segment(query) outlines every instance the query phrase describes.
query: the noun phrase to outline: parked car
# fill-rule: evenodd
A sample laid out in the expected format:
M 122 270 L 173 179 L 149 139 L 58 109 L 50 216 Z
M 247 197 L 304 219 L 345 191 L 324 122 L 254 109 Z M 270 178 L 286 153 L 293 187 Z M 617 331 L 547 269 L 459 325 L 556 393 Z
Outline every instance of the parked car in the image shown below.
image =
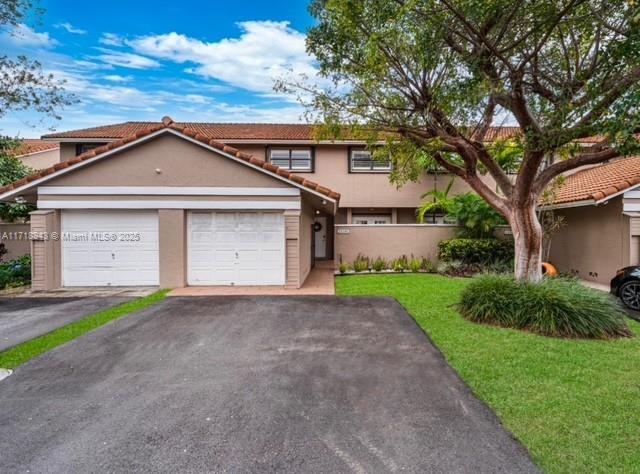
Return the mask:
M 611 281 L 610 286 L 610 290 L 612 294 L 620 298 L 624 305 L 633 310 L 640 310 L 640 266 L 630 266 L 617 271 L 615 276 Z

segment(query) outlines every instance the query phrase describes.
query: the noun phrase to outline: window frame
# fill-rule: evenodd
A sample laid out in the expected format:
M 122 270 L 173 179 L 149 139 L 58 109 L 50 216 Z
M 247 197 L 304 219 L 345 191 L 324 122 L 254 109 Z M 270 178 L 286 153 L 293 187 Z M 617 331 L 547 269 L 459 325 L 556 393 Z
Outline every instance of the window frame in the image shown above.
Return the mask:
M 79 142 L 81 143 L 76 143 L 75 148 L 76 155 L 74 156 L 78 156 L 86 152 L 91 151 L 91 150 L 107 144 L 107 142 Z M 85 147 L 89 147 L 87 148 L 85 150 Z
M 313 146 L 308 147 L 302 146 L 268 146 L 265 151 L 265 158 L 267 162 L 273 164 L 271 156 L 272 151 L 276 150 L 279 151 L 289 151 L 289 168 L 280 167 L 296 174 L 301 173 L 315 173 L 315 147 Z M 300 150 L 309 151 L 310 157 L 310 165 L 308 169 L 294 169 L 291 167 L 292 163 L 292 151 Z
M 389 158 L 389 164 L 388 168 L 383 168 L 375 169 L 373 164 L 380 161 L 373 159 L 373 154 L 369 149 L 368 151 L 365 147 L 351 146 L 348 149 L 348 173 L 368 173 L 387 174 L 391 173 L 393 166 L 392 160 Z M 371 156 L 369 169 L 359 168 L 353 168 L 353 153 L 358 151 L 363 151 L 368 152 Z
M 392 216 L 389 214 L 353 214 L 352 217 L 352 224 L 359 225 L 392 225 Z M 383 219 L 388 222 L 379 223 L 373 222 L 364 224 L 355 222 L 356 219 L 362 219 L 366 218 L 372 220 L 385 218 Z

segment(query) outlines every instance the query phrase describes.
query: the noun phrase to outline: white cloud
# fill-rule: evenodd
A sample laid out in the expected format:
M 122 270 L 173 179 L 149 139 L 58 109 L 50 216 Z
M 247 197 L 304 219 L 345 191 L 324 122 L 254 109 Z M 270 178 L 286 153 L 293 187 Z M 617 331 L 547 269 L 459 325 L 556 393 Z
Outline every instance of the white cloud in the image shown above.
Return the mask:
M 137 54 L 117 51 L 104 48 L 96 48 L 104 53 L 95 57 L 98 59 L 109 65 L 135 69 L 146 69 L 159 67 L 161 64 L 153 59 Z
M 53 26 L 57 27 L 55 28 L 60 28 L 65 30 L 69 33 L 74 34 L 83 35 L 87 34 L 87 30 L 81 29 L 74 27 L 71 23 L 65 22 L 63 23 L 59 23 Z
M 17 46 L 26 47 L 31 47 L 50 48 L 58 44 L 56 40 L 50 37 L 49 33 L 45 32 L 37 32 L 27 25 L 19 24 L 10 32 L 2 34 L 2 37 L 7 41 Z
M 206 42 L 173 32 L 166 34 L 141 37 L 125 42 L 137 52 L 158 59 L 169 60 L 178 63 L 190 63 L 196 66 L 186 70 L 206 78 L 212 78 L 247 90 L 264 94 L 272 94 L 275 79 L 289 75 L 305 75 L 312 78 L 317 72 L 312 59 L 305 51 L 305 35 L 291 28 L 289 22 L 261 21 L 246 21 L 238 24 L 242 32 L 239 38 L 228 38 L 215 42 Z
M 105 45 L 112 46 L 122 46 L 124 45 L 124 41 L 120 36 L 113 33 L 103 33 L 103 34 L 99 40 L 100 43 Z
M 130 82 L 133 78 L 130 76 L 123 76 L 115 74 L 111 74 L 113 75 L 106 75 L 101 78 L 103 79 L 112 82 L 119 83 L 123 83 Z

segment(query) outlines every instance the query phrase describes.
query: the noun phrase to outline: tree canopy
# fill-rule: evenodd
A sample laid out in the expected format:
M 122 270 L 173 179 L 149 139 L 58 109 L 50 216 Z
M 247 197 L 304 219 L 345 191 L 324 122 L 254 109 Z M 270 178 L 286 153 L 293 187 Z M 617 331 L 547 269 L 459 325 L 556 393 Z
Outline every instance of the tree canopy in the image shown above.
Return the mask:
M 639 147 L 634 134 L 640 131 L 640 4 L 626 0 L 314 0 L 309 9 L 318 21 L 308 34 L 307 50 L 317 58 L 321 75 L 332 85 L 319 88 L 302 83 L 280 85 L 300 91 L 300 96 L 334 136 L 344 132 L 346 123 L 373 142 L 385 141 L 387 146 L 376 153 L 392 154 L 395 167 L 391 178 L 400 184 L 409 179 L 417 179 L 429 160 L 463 179 L 509 221 L 516 241 L 516 273 L 519 278 L 539 280 L 541 226 L 535 216 L 535 207 L 543 190 L 555 177 L 571 169 L 635 152 Z M 512 155 L 487 143 L 492 126 L 507 123 L 518 127 L 514 138 L 523 156 L 514 162 Z M 480 178 L 483 172 L 489 173 L 497 185 L 497 190 Z M 588 137 L 598 137 L 586 146 L 578 144 Z

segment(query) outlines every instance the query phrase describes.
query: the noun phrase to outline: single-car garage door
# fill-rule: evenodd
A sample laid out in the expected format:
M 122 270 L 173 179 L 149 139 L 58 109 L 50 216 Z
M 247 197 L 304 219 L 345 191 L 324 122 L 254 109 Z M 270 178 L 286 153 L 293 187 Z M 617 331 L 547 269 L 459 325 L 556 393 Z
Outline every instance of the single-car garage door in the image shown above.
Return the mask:
M 159 284 L 159 260 L 158 215 L 157 211 L 63 211 L 61 224 L 62 236 L 62 244 L 63 286 L 154 286 Z
M 285 285 L 285 252 L 284 217 L 282 213 L 266 212 L 230 212 L 194 211 L 189 213 L 188 270 L 188 284 L 193 285 Z

